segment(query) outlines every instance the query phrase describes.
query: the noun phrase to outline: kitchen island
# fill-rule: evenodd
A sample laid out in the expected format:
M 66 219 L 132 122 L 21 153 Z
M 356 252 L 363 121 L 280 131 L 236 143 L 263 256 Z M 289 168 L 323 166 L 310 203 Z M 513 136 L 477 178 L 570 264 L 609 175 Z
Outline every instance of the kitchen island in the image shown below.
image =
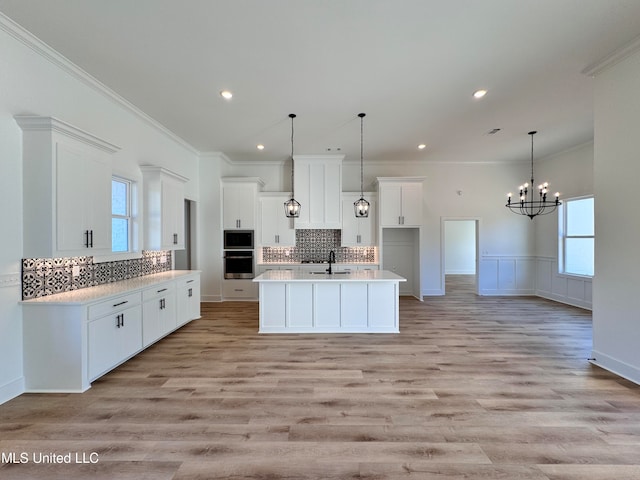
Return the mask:
M 254 279 L 259 285 L 259 333 L 399 333 L 399 283 L 407 280 L 391 272 L 383 270 L 360 270 L 335 272 L 329 275 L 320 267 L 317 271 L 273 270 L 265 272 Z

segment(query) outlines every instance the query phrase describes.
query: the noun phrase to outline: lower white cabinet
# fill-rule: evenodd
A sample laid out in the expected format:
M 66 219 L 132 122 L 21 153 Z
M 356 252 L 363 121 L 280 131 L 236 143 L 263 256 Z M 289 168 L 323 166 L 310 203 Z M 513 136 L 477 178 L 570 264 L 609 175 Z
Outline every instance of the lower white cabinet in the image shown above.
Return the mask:
M 163 337 L 189 321 L 200 317 L 200 279 L 198 271 L 171 271 L 96 287 L 78 290 L 21 302 L 23 309 L 23 336 L 25 391 L 30 392 L 82 392 L 88 389 L 93 381 L 141 351 L 147 346 Z
M 176 288 L 175 283 L 160 284 L 154 288 L 143 291 L 143 314 L 142 331 L 143 347 L 147 347 L 176 328 L 177 324 L 176 309 Z
M 192 320 L 200 318 L 201 314 L 200 305 L 200 279 L 199 274 L 195 274 L 183 279 L 177 280 L 177 326 L 179 327 Z
M 138 304 L 90 321 L 88 327 L 88 360 L 89 380 L 93 380 L 110 370 L 116 365 L 129 358 L 142 349 L 142 311 L 138 295 Z
M 223 279 L 223 298 L 231 300 L 253 300 L 257 299 L 258 293 L 257 285 L 249 279 Z

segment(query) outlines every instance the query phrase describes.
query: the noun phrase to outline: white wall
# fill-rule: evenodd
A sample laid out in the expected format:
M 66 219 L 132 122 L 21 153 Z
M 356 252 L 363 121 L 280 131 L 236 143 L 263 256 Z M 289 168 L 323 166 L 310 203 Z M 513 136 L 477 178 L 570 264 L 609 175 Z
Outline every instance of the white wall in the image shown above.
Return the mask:
M 476 245 L 475 220 L 445 220 L 444 225 L 445 253 L 445 274 L 476 274 Z
M 595 82 L 595 117 L 594 156 L 595 200 L 595 272 L 593 296 L 593 355 L 595 363 L 640 384 L 640 298 L 637 279 L 640 271 L 640 214 L 633 208 L 637 201 L 638 180 L 640 176 L 640 167 L 638 142 L 640 127 L 640 96 L 637 91 L 640 81 L 640 43 L 637 43 L 634 53 L 596 75 Z
M 22 141 L 21 130 L 13 119 L 14 115 L 25 114 L 56 117 L 122 148 L 114 157 L 114 171 L 141 178 L 138 165 L 151 164 L 162 166 L 191 179 L 186 186 L 187 198 L 198 200 L 198 158 L 193 150 L 153 121 L 119 99 L 115 94 L 101 88 L 98 83 L 0 14 L 0 157 L 1 161 L 0 194 L 4 208 L 0 209 L 0 222 L 3 226 L 3 238 L 0 253 L 0 403 L 23 391 L 22 364 L 22 323 L 19 302 L 21 298 L 19 275 L 22 255 Z
M 583 277 L 569 276 L 558 273 L 558 213 L 537 217 L 534 221 L 536 225 L 536 294 L 542 297 L 588 309 L 592 309 L 592 279 Z M 551 192 L 560 191 L 561 195 L 561 200 L 571 198 L 594 194 L 593 179 L 593 141 L 540 160 L 535 164 L 537 181 L 549 181 Z

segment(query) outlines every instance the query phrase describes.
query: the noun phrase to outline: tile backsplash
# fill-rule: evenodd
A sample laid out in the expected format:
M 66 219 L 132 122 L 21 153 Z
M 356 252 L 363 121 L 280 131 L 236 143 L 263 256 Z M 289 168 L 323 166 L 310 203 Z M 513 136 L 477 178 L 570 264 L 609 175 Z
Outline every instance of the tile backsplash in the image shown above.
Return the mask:
M 312 262 L 327 260 L 330 251 L 334 251 L 336 255 L 336 261 L 342 263 L 374 263 L 376 259 L 376 247 L 341 247 L 341 230 L 327 229 L 300 229 L 296 232 L 296 247 L 262 247 L 262 262 L 267 263 L 289 263 Z
M 84 288 L 171 270 L 171 251 L 142 251 L 142 258 L 118 261 L 94 263 L 92 256 L 78 257 L 22 259 L 22 299 L 25 300 Z M 78 275 L 73 277 L 73 267 L 77 267 Z M 166 261 L 162 263 L 163 256 Z

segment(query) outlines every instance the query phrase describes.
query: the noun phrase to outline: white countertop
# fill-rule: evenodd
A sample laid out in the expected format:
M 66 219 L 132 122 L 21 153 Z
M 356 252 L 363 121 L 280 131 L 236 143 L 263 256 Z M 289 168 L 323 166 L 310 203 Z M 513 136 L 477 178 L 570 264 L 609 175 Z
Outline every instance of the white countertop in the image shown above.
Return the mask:
M 152 285 L 173 280 L 199 272 L 198 270 L 173 270 L 155 274 L 147 275 L 97 286 L 80 289 L 21 301 L 23 305 L 81 305 L 96 302 L 123 293 L 132 293 L 138 290 L 142 290 Z
M 406 281 L 406 279 L 392 272 L 384 270 L 357 270 L 346 272 L 335 272 L 330 275 L 325 273 L 319 274 L 313 274 L 312 272 L 291 270 L 270 270 L 260 275 L 253 279 L 254 282 L 356 282 L 390 282 L 388 281 L 402 282 Z M 324 272 L 325 268 L 322 264 L 318 264 L 317 272 Z

